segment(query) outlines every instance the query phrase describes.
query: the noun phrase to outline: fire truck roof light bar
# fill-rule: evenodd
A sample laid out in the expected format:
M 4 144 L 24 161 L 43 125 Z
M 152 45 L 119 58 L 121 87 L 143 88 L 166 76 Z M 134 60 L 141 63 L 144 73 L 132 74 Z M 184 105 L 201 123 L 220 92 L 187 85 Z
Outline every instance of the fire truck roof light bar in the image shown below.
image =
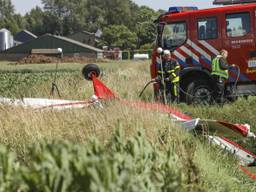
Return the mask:
M 168 11 L 168 13 L 177 13 L 189 11 L 198 10 L 198 8 L 196 7 L 170 7 Z
M 256 1 L 256 0 L 214 0 L 213 4 L 216 5 L 227 5 L 238 4 L 251 3 L 255 3 Z

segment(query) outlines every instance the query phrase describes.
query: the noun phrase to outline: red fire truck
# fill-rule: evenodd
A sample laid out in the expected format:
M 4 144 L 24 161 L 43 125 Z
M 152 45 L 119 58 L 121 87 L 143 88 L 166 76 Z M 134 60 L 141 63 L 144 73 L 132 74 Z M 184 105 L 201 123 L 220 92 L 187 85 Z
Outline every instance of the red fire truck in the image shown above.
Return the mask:
M 211 102 L 214 98 L 213 94 L 215 85 L 211 77 L 211 60 L 218 54 L 220 50 L 225 49 L 229 52 L 228 63 L 237 65 L 237 68 L 233 68 L 229 71 L 230 77 L 226 84 L 225 97 L 231 101 L 238 96 L 243 96 L 256 95 L 256 3 L 250 4 L 243 4 L 220 7 L 208 9 L 200 10 L 194 7 L 171 7 L 167 13 L 162 15 L 156 20 L 158 33 L 155 48 L 152 55 L 151 74 L 152 78 L 157 77 L 157 66 L 161 55 L 157 53 L 157 48 L 169 49 L 172 53 L 172 57 L 176 59 L 180 64 L 182 68 L 180 86 L 180 99 L 185 102 L 189 103 L 196 102 Z M 154 85 L 155 97 L 159 94 L 160 87 L 159 83 Z M 228 0 L 223 0 L 226 4 Z M 216 0 L 217 3 L 222 0 Z

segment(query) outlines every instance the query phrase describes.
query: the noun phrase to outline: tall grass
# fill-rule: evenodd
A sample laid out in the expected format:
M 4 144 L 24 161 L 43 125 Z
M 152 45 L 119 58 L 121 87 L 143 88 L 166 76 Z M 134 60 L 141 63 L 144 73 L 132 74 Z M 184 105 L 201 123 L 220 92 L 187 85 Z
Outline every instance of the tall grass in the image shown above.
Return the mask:
M 231 191 L 255 191 L 255 185 L 239 172 L 237 160 L 232 156 L 212 146 L 202 138 L 197 138 L 185 132 L 179 127 L 173 124 L 166 115 L 122 105 L 117 100 L 105 104 L 102 110 L 94 107 L 76 110 L 58 111 L 38 111 L 28 108 L 15 107 L 0 105 L 0 141 L 2 145 L 7 146 L 8 150 L 4 147 L 0 155 L 0 167 L 9 167 L 10 173 L 6 175 L 0 170 L 0 174 L 8 177 L 4 182 L 10 178 L 16 178 L 11 185 L 29 191 L 40 191 L 38 187 L 42 187 L 41 191 L 52 191 L 51 185 L 42 177 L 47 176 L 47 170 L 52 172 L 52 183 L 57 182 L 58 167 L 54 166 L 54 162 L 65 162 L 68 167 L 62 178 L 62 187 L 55 191 L 80 191 L 67 186 L 81 186 L 86 179 L 89 183 L 85 191 L 113 191 L 113 187 L 118 191 Z M 138 94 L 146 81 L 150 79 L 148 62 L 117 62 L 100 64 L 103 71 L 102 81 L 121 97 L 132 100 L 138 100 Z M 12 73 L 5 74 L 6 82 L 0 81 L 1 96 L 22 97 L 49 97 L 49 91 L 53 77 L 51 72 L 22 74 Z M 227 105 L 222 108 L 202 106 L 198 107 L 182 105 L 176 107 L 189 112 L 195 117 L 229 120 L 233 122 L 254 124 L 255 120 L 252 116 L 254 113 L 255 99 L 251 98 L 247 100 L 240 100 L 233 104 Z M 62 97 L 66 99 L 86 99 L 93 94 L 92 85 L 81 77 L 81 66 L 71 72 L 59 72 L 57 81 Z M 69 167 L 79 162 L 87 166 L 74 170 Z M 152 89 L 147 89 L 144 99 L 152 100 Z M 98 148 L 100 152 L 91 157 L 88 156 L 88 152 Z M 87 178 L 81 176 L 83 169 L 87 174 L 89 167 L 91 171 Z M 109 175 L 114 176 L 115 166 L 118 166 L 118 174 L 114 180 Z M 92 164 L 86 164 L 91 158 L 95 159 Z M 11 190 L 9 180 L 5 189 Z M 92 140 L 97 141 L 95 145 L 91 145 Z M 5 162 L 12 162 L 8 166 Z M 245 110 L 245 114 L 240 113 Z M 64 152 L 68 156 L 63 156 Z M 122 181 L 122 177 L 127 179 Z
M 25 151 L 16 158 L 14 153 L 1 147 L 0 154 L 0 167 L 5 167 L 7 171 L 0 170 L 0 174 L 4 175 L 2 182 L 5 184 L 2 191 L 13 191 L 15 187 L 27 191 L 147 191 L 253 191 L 253 185 L 243 179 L 237 168 L 237 161 L 217 148 L 211 148 L 201 141 L 172 124 L 165 118 L 157 118 L 159 125 L 154 127 L 152 121 L 144 117 L 145 113 L 149 118 L 156 115 L 141 111 L 137 112 L 126 109 L 122 109 L 117 112 L 126 111 L 132 112 L 131 119 L 123 120 L 128 116 L 118 115 L 110 119 L 105 110 L 96 114 L 102 122 L 93 122 L 87 123 L 93 128 L 88 128 L 84 129 L 84 139 L 75 136 L 75 128 L 73 133 L 64 129 L 65 135 L 54 135 L 55 130 L 48 128 L 47 134 L 42 131 L 43 137 L 38 137 L 39 130 L 30 130 L 30 135 L 25 131 L 11 130 L 14 132 L 20 132 L 24 141 L 19 140 L 14 142 L 24 146 L 19 151 Z M 107 123 L 105 128 L 101 130 L 102 123 Z M 149 126 L 149 122 L 153 128 L 152 131 Z M 92 131 L 86 134 L 87 129 Z M 111 120 L 115 122 L 108 125 Z M 74 125 L 69 129 L 78 127 Z M 16 151 L 20 146 L 15 146 Z M 70 141 L 63 141 L 64 138 Z M 89 120 L 84 118 L 85 122 Z
M 42 72 L 39 71 L 41 66 L 35 65 L 34 67 L 31 65 L 27 66 L 23 66 L 22 70 L 32 69 L 36 71 L 29 73 L 5 73 L 0 76 L 0 95 L 5 96 L 18 97 L 22 96 L 27 97 L 49 97 L 49 92 L 55 73 L 55 65 L 53 64 L 42 69 Z M 138 95 L 141 89 L 146 82 L 146 81 L 150 79 L 149 68 L 146 64 L 146 62 L 116 62 L 112 63 L 101 63 L 100 66 L 102 70 L 102 79 L 114 92 L 118 93 L 118 96 L 131 99 L 138 99 Z M 59 87 L 62 97 L 66 99 L 86 99 L 93 94 L 92 84 L 83 79 L 81 72 L 83 65 L 79 64 L 63 64 L 59 69 L 66 72 L 61 71 L 57 72 L 57 80 L 56 82 Z M 66 71 L 73 67 L 71 66 L 74 65 L 74 70 L 67 72 Z M 1 67 L 6 68 L 0 64 L 0 71 Z M 53 70 L 50 73 L 49 70 Z M 149 89 L 147 93 L 150 93 Z

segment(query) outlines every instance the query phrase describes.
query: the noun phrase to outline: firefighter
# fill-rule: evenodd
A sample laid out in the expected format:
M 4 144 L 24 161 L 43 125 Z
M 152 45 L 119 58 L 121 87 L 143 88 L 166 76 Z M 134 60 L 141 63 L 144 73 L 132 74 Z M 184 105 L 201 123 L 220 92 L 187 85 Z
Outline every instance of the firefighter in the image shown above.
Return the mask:
M 215 57 L 212 61 L 212 72 L 211 74 L 214 81 L 216 83 L 215 90 L 217 98 L 216 99 L 222 104 L 224 103 L 224 99 L 225 83 L 227 79 L 228 81 L 229 75 L 229 70 L 230 68 L 236 66 L 234 65 L 228 65 L 227 60 L 228 55 L 228 51 L 223 49 L 224 50 L 221 50 L 220 54 Z
M 163 54 L 162 69 L 160 68 L 162 67 L 158 67 L 158 78 L 160 79 L 164 78 L 164 81 L 166 90 L 166 94 L 168 98 L 167 100 L 172 102 L 176 102 L 179 103 L 179 83 L 180 79 L 179 75 L 180 71 L 180 66 L 178 62 L 171 57 L 171 54 L 169 50 L 164 50 Z M 161 89 L 163 89 L 163 85 L 161 85 Z

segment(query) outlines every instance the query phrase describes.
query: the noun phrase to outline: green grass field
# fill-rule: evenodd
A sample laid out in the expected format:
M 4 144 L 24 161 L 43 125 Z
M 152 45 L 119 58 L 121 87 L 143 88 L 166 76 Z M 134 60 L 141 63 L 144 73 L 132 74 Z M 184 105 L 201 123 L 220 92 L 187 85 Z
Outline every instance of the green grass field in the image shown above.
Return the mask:
M 189 134 L 170 122 L 167 116 L 141 109 L 133 109 L 116 101 L 106 103 L 104 109 L 90 108 L 77 110 L 57 111 L 37 111 L 27 108 L 0 105 L 0 141 L 2 145 L 0 149 L 0 191 L 15 191 L 19 189 L 23 191 L 145 191 L 256 191 L 256 184 L 252 181 L 238 169 L 238 162 L 233 156 L 213 146 L 203 139 Z M 3 61 L 0 65 L 0 96 L 5 97 L 19 98 L 26 97 L 33 97 L 48 98 L 55 71 L 55 64 L 16 65 Z M 116 62 L 100 63 L 103 73 L 101 78 L 119 97 L 131 100 L 139 100 L 138 94 L 146 82 L 150 80 L 149 69 L 149 61 L 126 61 L 124 62 Z M 190 113 L 194 117 L 225 120 L 235 123 L 247 123 L 252 126 L 252 130 L 256 131 L 255 124 L 256 98 L 252 97 L 247 100 L 241 99 L 234 103 L 226 105 L 222 108 L 218 106 L 188 106 L 184 104 L 176 105 L 177 108 Z M 82 64 L 60 64 L 57 81 L 63 99 L 88 99 L 93 93 L 91 82 L 85 81 L 81 74 Z M 153 101 L 152 88 L 148 88 L 142 100 Z M 240 142 L 254 150 L 256 144 L 252 141 Z

